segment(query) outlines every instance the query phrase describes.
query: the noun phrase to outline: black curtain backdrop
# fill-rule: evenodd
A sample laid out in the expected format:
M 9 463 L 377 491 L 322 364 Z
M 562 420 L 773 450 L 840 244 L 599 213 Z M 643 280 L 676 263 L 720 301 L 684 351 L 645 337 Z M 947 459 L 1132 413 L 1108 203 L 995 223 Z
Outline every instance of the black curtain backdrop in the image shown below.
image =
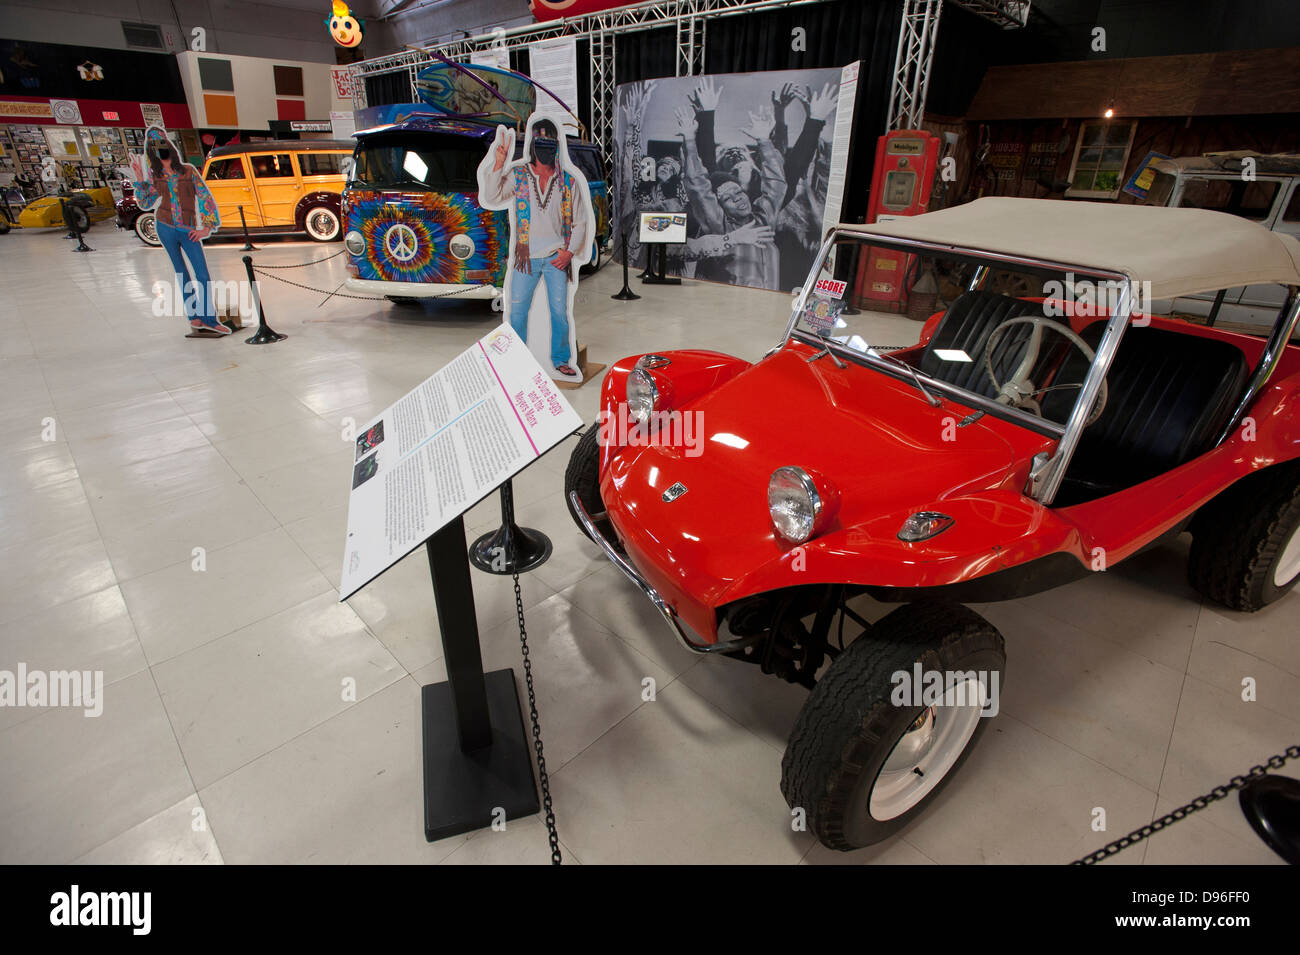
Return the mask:
M 901 17 L 901 5 L 895 0 L 833 0 L 833 2 L 713 19 L 706 24 L 705 74 L 841 67 L 856 60 L 862 60 L 842 216 L 845 221 L 862 221 L 867 209 L 876 140 L 884 133 Z M 617 83 L 676 75 L 676 35 L 672 28 L 621 35 L 617 40 Z M 796 28 L 804 29 L 806 50 L 792 49 Z
M 405 68 L 394 72 L 365 77 L 366 100 L 367 106 L 377 106 L 411 102 L 413 97 L 410 81 L 410 74 Z

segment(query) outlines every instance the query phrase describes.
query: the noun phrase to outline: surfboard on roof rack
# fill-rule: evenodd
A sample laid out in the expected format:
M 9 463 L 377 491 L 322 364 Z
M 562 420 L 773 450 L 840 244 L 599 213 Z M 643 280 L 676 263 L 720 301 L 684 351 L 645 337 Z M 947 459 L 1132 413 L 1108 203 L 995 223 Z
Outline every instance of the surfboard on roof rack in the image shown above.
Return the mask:
M 420 70 L 415 81 L 416 92 L 421 102 L 446 115 L 476 119 L 482 122 L 507 125 L 520 128 L 536 107 L 536 85 L 527 77 L 521 74 L 492 67 L 448 62 L 435 63 Z

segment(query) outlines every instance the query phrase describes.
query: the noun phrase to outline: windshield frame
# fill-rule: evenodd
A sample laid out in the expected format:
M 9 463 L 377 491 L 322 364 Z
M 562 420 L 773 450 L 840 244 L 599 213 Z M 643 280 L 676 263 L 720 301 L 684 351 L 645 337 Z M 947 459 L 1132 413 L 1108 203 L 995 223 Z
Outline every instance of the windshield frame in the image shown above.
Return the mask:
M 997 265 L 1060 273 L 1073 272 L 1076 277 L 1112 282 L 1119 290 L 1117 305 L 1109 319 L 1077 399 L 1063 426 L 932 377 L 915 368 L 915 373 L 924 386 L 954 401 L 1018 425 L 1058 443 L 1044 465 L 1032 469 L 1027 494 L 1044 506 L 1049 506 L 1059 488 L 1084 429 L 1087 416 L 1099 394 L 1125 329 L 1129 323 L 1133 304 L 1137 299 L 1132 276 L 1106 269 L 974 249 L 968 247 L 888 236 L 838 227 L 829 228 L 792 309 L 783 339 L 773 351 L 778 350 L 792 339 L 827 350 L 841 358 L 873 369 L 915 387 L 910 374 L 877 356 L 861 352 L 797 326 L 803 310 L 826 261 L 839 237 L 851 238 L 868 245 L 910 253 L 931 252 L 967 259 L 980 266 Z M 977 271 L 976 283 L 987 268 Z

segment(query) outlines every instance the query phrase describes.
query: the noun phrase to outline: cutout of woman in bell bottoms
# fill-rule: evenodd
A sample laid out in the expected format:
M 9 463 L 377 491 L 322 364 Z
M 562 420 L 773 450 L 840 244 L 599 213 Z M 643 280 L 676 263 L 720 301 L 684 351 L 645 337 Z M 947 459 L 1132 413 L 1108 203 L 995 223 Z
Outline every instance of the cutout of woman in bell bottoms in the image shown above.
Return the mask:
M 145 152 L 132 154 L 130 162 L 136 201 L 141 210 L 155 212 L 157 234 L 171 261 L 192 330 L 187 337 L 222 337 L 232 331 L 217 320 L 210 276 L 201 242 L 221 224 L 217 206 L 197 169 L 184 161 L 184 156 L 161 128 L 151 126 L 146 131 Z

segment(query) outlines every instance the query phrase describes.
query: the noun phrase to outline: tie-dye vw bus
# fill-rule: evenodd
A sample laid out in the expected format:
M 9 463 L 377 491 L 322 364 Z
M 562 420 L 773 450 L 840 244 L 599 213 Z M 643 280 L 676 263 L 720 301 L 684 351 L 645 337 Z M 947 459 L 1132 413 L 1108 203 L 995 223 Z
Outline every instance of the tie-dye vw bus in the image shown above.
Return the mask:
M 509 233 L 508 213 L 484 210 L 479 204 L 476 171 L 493 140 L 497 123 L 412 112 L 399 120 L 357 132 L 352 175 L 343 195 L 344 240 L 348 261 L 347 287 L 355 292 L 383 295 L 403 305 L 424 298 L 498 300 L 504 285 Z M 570 137 L 569 154 L 587 178 L 597 219 L 596 249 L 591 260 L 594 265 L 609 235 L 608 186 L 596 146 Z

